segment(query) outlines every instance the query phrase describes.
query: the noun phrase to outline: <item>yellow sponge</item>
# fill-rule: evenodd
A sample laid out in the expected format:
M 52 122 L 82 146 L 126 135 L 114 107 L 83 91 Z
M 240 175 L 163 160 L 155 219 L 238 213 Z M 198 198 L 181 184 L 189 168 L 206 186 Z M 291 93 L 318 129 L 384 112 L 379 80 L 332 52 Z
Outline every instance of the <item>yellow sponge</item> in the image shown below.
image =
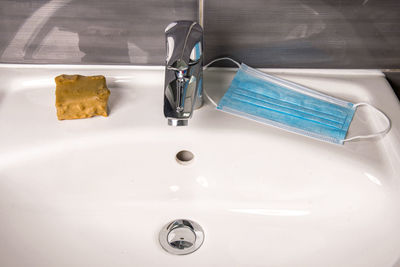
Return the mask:
M 107 87 L 105 77 L 101 75 L 95 76 L 69 75 L 60 75 L 55 78 L 56 86 L 56 100 L 57 116 L 59 120 L 72 119 L 76 119 L 92 117 L 97 115 L 108 116 L 107 109 L 107 103 L 110 93 L 109 89 Z

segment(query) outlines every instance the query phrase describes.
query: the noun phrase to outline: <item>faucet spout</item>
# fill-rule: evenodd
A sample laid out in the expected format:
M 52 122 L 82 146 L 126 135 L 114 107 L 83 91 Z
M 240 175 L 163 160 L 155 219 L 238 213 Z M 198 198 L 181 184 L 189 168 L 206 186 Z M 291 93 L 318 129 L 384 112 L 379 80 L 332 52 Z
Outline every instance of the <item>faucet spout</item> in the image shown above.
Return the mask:
M 197 22 L 189 21 L 177 21 L 168 25 L 165 31 L 166 37 L 166 60 L 165 77 L 164 100 L 164 115 L 168 120 L 168 124 L 174 126 L 184 126 L 188 125 L 188 120 L 193 116 L 193 110 L 201 107 L 203 99 L 202 100 L 203 56 L 203 31 L 201 27 Z

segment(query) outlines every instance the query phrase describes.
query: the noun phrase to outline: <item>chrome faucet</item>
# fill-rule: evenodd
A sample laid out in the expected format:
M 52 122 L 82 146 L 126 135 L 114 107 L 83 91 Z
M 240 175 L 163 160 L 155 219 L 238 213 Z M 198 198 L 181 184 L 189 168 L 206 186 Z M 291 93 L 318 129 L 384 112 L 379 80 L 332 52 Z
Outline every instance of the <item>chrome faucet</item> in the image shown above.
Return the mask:
M 203 89 L 202 85 L 203 73 L 203 29 L 197 22 L 189 21 L 177 21 L 168 25 L 165 30 L 166 38 L 166 60 L 165 77 L 164 100 L 164 115 L 168 120 L 168 124 L 174 126 L 184 126 L 188 125 L 188 120 L 193 116 L 193 110 L 201 107 L 203 102 Z

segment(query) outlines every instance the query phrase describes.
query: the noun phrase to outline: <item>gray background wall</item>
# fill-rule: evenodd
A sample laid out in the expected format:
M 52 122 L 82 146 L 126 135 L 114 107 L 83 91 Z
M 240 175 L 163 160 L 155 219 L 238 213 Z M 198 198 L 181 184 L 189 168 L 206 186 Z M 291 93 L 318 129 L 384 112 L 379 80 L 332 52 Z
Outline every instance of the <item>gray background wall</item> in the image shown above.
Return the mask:
M 153 64 L 162 65 L 165 57 L 164 30 L 167 25 L 174 20 L 186 19 L 191 20 L 197 20 L 197 0 L 56 0 L 0 0 L 0 62 L 19 63 L 72 63 L 95 64 Z
M 205 31 L 207 54 L 208 59 L 221 55 L 233 55 L 242 61 L 248 62 L 257 67 L 280 67 L 343 68 L 400 68 L 400 0 L 245 0 L 205 1 L 205 6 Z
M 356 68 L 370 68 L 391 69 L 400 68 L 400 0 L 205 0 L 204 15 L 206 61 L 221 56 L 230 56 L 256 67 Z M 182 19 L 196 20 L 198 16 L 198 0 L 23 0 L 0 0 L 0 63 L 71 63 L 94 64 L 140 64 L 163 65 L 165 56 L 164 39 L 164 29 L 170 21 Z

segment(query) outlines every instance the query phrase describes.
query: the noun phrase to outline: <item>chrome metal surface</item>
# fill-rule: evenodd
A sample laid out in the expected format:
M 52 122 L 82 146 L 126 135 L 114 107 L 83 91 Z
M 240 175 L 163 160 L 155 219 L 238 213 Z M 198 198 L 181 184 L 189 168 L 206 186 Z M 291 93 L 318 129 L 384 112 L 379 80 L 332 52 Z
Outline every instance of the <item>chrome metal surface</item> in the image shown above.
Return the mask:
M 189 21 L 177 21 L 169 24 L 165 29 L 166 39 L 166 57 L 164 99 L 164 115 L 168 120 L 168 124 L 172 126 L 186 126 L 193 113 L 193 110 L 201 107 L 202 103 L 202 79 L 203 75 L 202 71 L 203 63 L 203 32 L 202 28 L 197 22 Z
M 204 232 L 200 225 L 193 221 L 185 219 L 180 219 L 172 221 L 162 228 L 159 235 L 159 241 L 162 247 L 168 252 L 175 255 L 184 255 L 192 253 L 198 249 L 202 244 L 204 240 Z
M 172 119 L 168 119 L 168 125 L 173 126 L 187 126 L 188 124 L 188 120 L 184 120 Z

